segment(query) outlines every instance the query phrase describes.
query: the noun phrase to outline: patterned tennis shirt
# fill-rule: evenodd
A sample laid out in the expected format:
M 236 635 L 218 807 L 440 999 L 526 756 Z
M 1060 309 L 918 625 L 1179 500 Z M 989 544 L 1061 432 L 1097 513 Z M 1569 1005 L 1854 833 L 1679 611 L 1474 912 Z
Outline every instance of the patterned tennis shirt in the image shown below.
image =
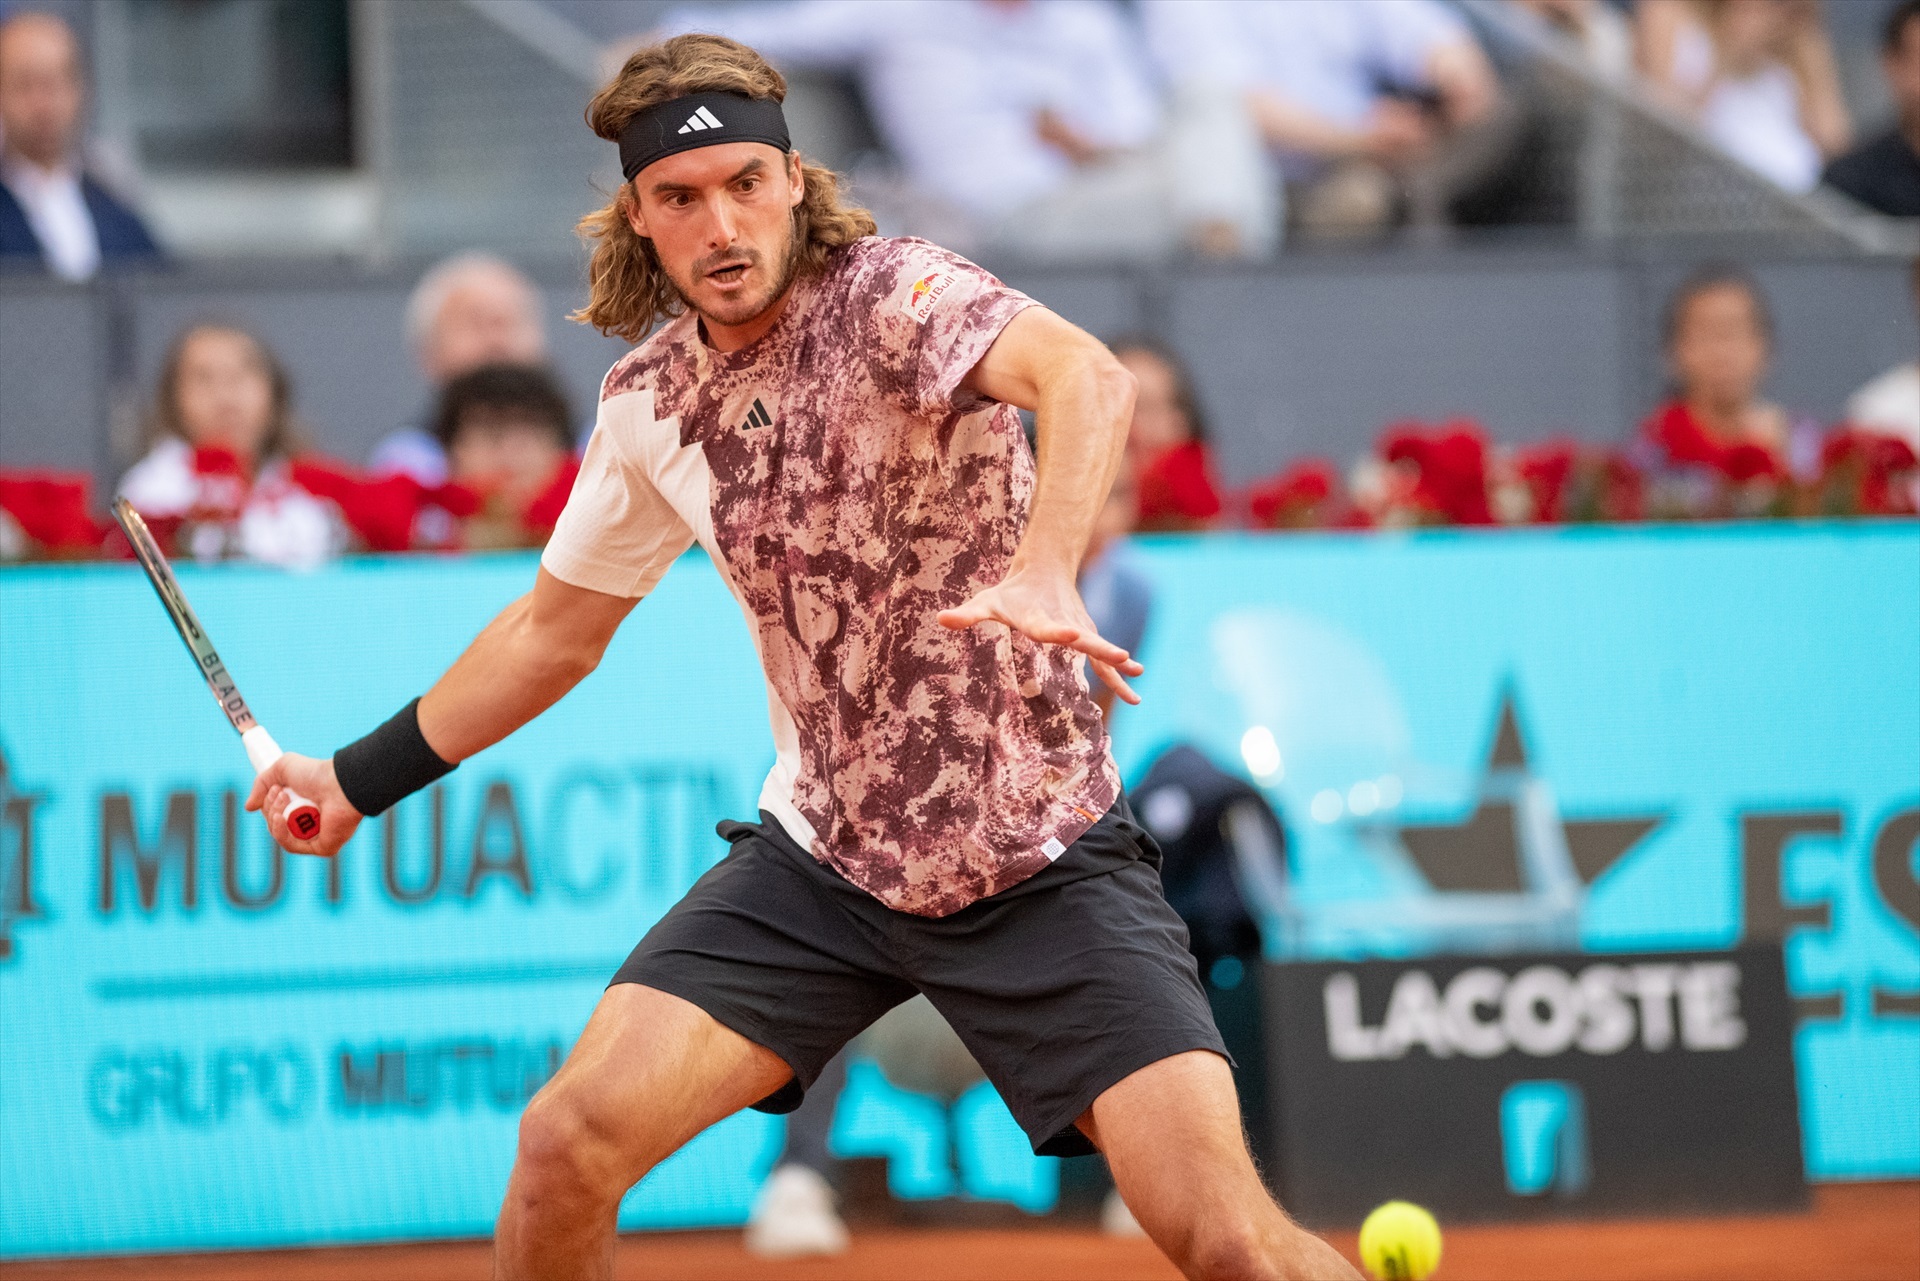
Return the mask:
M 991 625 L 957 632 L 942 627 L 935 616 L 1005 577 L 1026 523 L 1035 475 L 1017 411 L 960 387 L 1012 317 L 1035 303 L 971 263 L 922 240 L 867 237 L 837 252 L 823 276 L 799 280 L 779 321 L 752 345 L 727 354 L 708 347 L 691 312 L 659 329 L 608 373 L 582 471 L 541 563 L 562 581 L 626 598 L 644 596 L 695 540 L 705 548 L 743 609 L 767 679 L 776 760 L 759 800 L 799 845 L 892 909 L 941 917 L 1026 879 L 1060 856 L 1119 796 L 1119 779 L 1079 656 Z

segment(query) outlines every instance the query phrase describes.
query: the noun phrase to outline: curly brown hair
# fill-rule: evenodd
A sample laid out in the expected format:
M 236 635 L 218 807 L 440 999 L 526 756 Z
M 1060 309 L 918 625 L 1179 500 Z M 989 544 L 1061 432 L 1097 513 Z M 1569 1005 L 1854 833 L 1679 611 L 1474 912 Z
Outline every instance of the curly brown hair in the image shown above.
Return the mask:
M 638 50 L 587 106 L 586 121 L 598 136 L 617 143 L 635 114 L 648 107 L 696 92 L 730 92 L 783 103 L 787 92 L 785 78 L 752 48 L 715 34 L 685 34 Z M 591 245 L 588 303 L 569 317 L 637 344 L 659 321 L 679 315 L 687 306 L 660 263 L 651 240 L 632 231 L 625 209 L 634 198 L 632 183 L 624 183 L 608 204 L 583 218 L 576 230 Z M 867 210 L 842 203 L 837 174 L 801 160 L 804 199 L 793 211 L 798 274 L 817 275 L 825 270 L 831 252 L 877 230 Z

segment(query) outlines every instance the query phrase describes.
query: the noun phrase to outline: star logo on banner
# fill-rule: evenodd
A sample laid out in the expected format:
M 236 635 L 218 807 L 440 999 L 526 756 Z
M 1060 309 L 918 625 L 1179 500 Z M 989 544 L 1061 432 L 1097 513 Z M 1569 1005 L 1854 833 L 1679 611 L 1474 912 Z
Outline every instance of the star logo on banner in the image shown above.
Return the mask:
M 1502 692 L 1495 736 L 1484 767 L 1481 795 L 1473 812 L 1457 824 L 1405 825 L 1398 828 L 1398 837 L 1422 874 L 1438 892 L 1523 892 L 1523 861 L 1515 797 L 1518 785 L 1535 780 L 1513 693 L 1510 688 Z M 1575 872 L 1583 885 L 1590 885 L 1667 820 L 1665 812 L 1603 817 L 1556 816 Z

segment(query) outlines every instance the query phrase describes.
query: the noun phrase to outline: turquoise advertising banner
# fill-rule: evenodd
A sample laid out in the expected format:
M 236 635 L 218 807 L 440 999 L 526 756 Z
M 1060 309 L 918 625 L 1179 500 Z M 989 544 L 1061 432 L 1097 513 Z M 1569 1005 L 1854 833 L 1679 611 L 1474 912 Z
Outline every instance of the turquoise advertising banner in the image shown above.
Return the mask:
M 0 1256 L 484 1234 L 505 1184 L 519 1108 L 560 1061 L 625 950 L 724 850 L 712 823 L 749 813 L 771 755 L 763 689 L 743 622 L 711 566 L 693 554 L 628 621 L 599 671 L 548 715 L 361 831 L 336 862 L 282 856 L 241 806 L 249 780 L 244 756 L 132 565 L 0 570 Z M 1129 551 L 1154 592 L 1141 705 L 1118 714 L 1115 750 L 1132 778 L 1167 744 L 1187 741 L 1263 788 L 1287 823 L 1290 876 L 1262 907 L 1275 960 L 1562 946 L 1596 952 L 1724 948 L 1785 939 L 1807 1167 L 1817 1179 L 1920 1175 L 1920 526 L 1861 525 L 1152 540 Z M 531 557 L 359 560 L 303 576 L 232 566 L 181 569 L 182 582 L 255 711 L 287 748 L 319 753 L 364 731 L 423 688 L 533 575 Z M 952 1161 L 939 1111 L 858 1069 L 834 1132 L 839 1150 L 891 1155 L 895 1188 L 913 1196 L 964 1188 L 1044 1211 L 1056 1184 L 985 1086 L 957 1107 Z M 713 1128 L 636 1190 L 622 1210 L 629 1228 L 739 1223 L 779 1143 L 780 1121 L 749 1113 Z

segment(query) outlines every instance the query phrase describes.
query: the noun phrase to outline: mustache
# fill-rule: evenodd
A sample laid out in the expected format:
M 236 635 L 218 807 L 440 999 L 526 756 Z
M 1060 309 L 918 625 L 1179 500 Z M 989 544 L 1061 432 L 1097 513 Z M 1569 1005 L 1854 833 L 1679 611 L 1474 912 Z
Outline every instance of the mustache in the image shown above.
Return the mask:
M 694 266 L 694 275 L 703 277 L 715 271 L 734 266 L 743 266 L 749 269 L 760 265 L 761 257 L 756 251 L 735 247 L 697 260 Z

